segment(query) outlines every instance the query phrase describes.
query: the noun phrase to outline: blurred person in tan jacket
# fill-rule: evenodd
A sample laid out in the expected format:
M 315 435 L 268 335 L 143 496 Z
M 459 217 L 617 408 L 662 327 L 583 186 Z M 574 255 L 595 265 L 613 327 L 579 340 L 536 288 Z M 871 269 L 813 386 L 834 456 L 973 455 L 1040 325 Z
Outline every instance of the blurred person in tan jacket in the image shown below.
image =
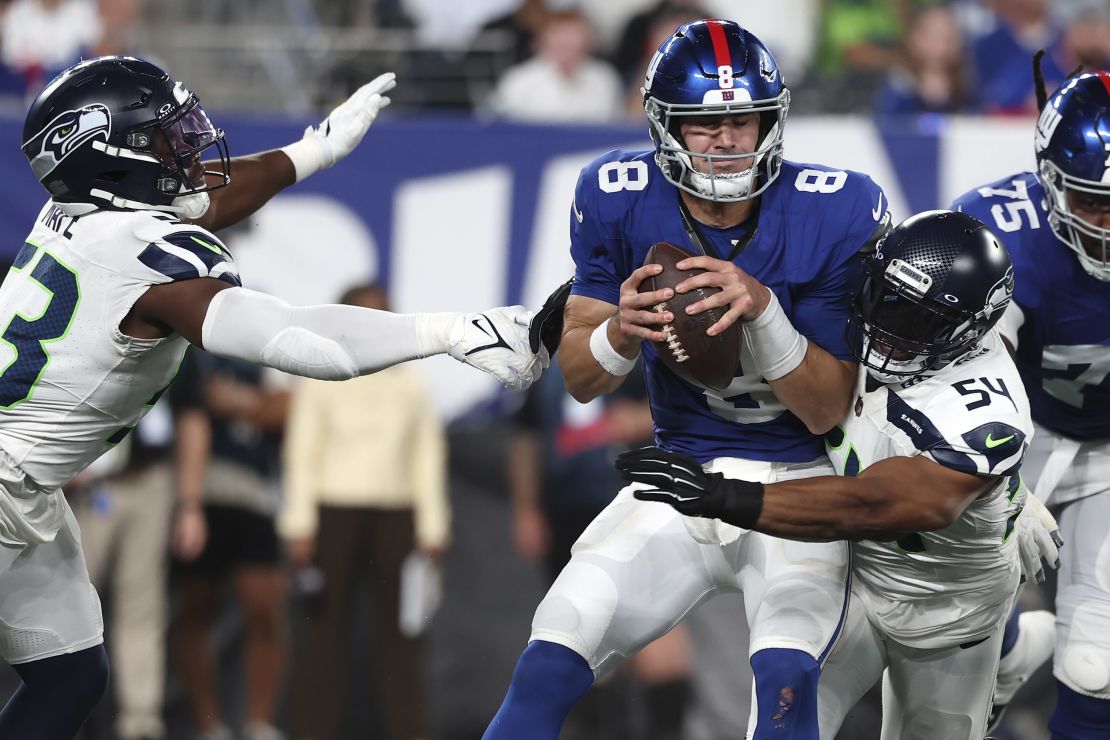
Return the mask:
M 306 615 L 294 678 L 293 739 L 332 740 L 341 737 L 347 651 L 356 590 L 367 579 L 371 588 L 377 684 L 386 740 L 412 740 L 425 736 L 424 711 L 423 638 L 403 634 L 399 626 L 402 563 L 415 549 L 436 562 L 449 542 L 450 516 L 446 485 L 446 448 L 444 432 L 417 371 L 404 364 L 339 384 L 306 380 L 296 390 L 286 432 L 284 455 L 285 501 L 277 523 L 293 564 L 302 574 L 311 567 L 318 573 L 320 592 Z M 340 302 L 375 309 L 388 309 L 385 289 L 377 283 L 351 288 Z

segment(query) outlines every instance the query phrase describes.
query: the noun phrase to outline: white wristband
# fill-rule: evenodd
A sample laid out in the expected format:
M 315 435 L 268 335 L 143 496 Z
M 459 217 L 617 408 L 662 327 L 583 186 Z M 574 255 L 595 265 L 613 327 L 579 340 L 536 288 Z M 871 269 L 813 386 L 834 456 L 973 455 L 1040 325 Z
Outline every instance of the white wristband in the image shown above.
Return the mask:
M 299 182 L 334 163 L 330 153 L 326 149 L 326 144 L 320 141 L 321 137 L 310 128 L 302 139 L 281 148 L 293 163 L 296 175 L 296 181 Z
M 778 380 L 796 369 L 803 361 L 808 348 L 808 340 L 795 329 L 786 315 L 773 291 L 768 290 L 771 299 L 767 307 L 756 319 L 742 324 L 744 337 L 751 352 L 761 375 L 768 381 Z
M 611 345 L 607 335 L 607 327 L 612 318 L 603 322 L 591 333 L 589 345 L 592 355 L 605 371 L 615 376 L 624 376 L 630 373 L 635 366 L 639 355 L 630 359 L 623 356 Z

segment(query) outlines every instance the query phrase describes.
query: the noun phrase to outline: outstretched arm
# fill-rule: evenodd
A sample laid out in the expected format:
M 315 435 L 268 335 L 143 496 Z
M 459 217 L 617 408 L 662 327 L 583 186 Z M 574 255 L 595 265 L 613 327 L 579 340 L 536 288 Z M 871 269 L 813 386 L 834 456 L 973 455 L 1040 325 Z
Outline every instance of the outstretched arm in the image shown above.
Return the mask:
M 234 225 L 259 209 L 279 192 L 320 170 L 331 166 L 348 155 L 361 140 L 381 109 L 388 105 L 391 100 L 384 95 L 395 86 L 395 75 L 387 72 L 363 86 L 337 107 L 317 126 L 307 128 L 302 139 L 281 149 L 234 158 L 231 162 L 231 181 L 226 187 L 211 191 L 209 210 L 194 223 L 213 231 Z M 204 168 L 218 172 L 218 163 L 207 162 Z
M 724 478 L 720 473 L 706 473 L 698 462 L 685 455 L 649 447 L 622 454 L 616 462 L 626 480 L 651 486 L 634 494 L 639 499 L 669 503 L 683 514 L 719 519 L 738 526 L 789 539 L 819 541 L 854 539 L 892 540 L 909 533 L 942 529 L 952 524 L 978 495 L 995 483 L 994 479 L 948 469 L 924 456 L 888 458 L 866 468 L 858 477 L 824 476 L 767 484 Z
M 214 354 L 269 366 L 293 374 L 327 380 L 340 380 L 374 372 L 399 363 L 436 354 L 445 354 L 497 377 L 507 389 L 524 389 L 536 380 L 549 359 L 545 349 L 533 354 L 528 343 L 528 322 L 532 314 L 522 307 L 495 308 L 482 313 L 436 313 L 398 314 L 352 306 L 330 305 L 295 307 L 275 297 L 205 277 L 150 286 L 121 325 L 122 332 L 135 337 L 158 337 L 174 331 Z
M 277 194 L 297 181 L 293 163 L 281 149 L 266 152 L 234 158 L 231 162 L 232 179 L 227 186 L 210 192 L 210 205 L 205 214 L 193 222 L 213 232 L 232 226 L 255 212 Z M 206 162 L 205 170 L 220 171 L 219 164 L 215 162 Z

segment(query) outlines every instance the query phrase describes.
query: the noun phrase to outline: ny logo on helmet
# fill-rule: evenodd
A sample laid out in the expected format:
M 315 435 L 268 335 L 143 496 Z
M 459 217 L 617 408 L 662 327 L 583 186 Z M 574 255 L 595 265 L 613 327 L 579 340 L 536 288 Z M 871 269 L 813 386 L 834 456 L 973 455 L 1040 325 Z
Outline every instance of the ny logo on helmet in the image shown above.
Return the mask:
M 1048 146 L 1056 129 L 1062 120 L 1062 116 L 1058 111 L 1054 103 L 1050 103 L 1045 106 L 1038 120 L 1035 132 L 1035 142 L 1037 150 L 1042 150 Z
M 111 118 L 108 108 L 100 104 L 92 104 L 81 109 L 68 111 L 58 115 L 30 140 L 38 143 L 38 152 L 31 160 L 31 167 L 40 181 L 56 168 L 59 163 L 87 142 L 95 138 L 101 138 L 107 143 L 110 134 Z

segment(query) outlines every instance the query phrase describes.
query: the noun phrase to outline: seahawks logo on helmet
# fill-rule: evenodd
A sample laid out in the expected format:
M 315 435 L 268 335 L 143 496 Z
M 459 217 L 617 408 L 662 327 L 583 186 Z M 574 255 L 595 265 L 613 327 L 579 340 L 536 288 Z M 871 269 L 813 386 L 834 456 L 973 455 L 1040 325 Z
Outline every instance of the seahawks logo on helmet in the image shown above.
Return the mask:
M 57 116 L 38 133 L 28 144 L 37 145 L 38 152 L 31 158 L 31 167 L 40 181 L 47 177 L 63 160 L 87 142 L 98 137 L 107 142 L 110 135 L 111 119 L 109 108 L 100 104 L 93 104 L 78 110 L 67 111 Z M 35 151 L 33 145 L 30 150 Z
M 1007 308 L 1012 299 L 1014 283 L 1014 271 L 1011 266 L 1002 278 L 994 284 L 988 292 L 986 301 L 982 311 L 983 316 L 989 320 L 996 312 L 1001 313 Z

